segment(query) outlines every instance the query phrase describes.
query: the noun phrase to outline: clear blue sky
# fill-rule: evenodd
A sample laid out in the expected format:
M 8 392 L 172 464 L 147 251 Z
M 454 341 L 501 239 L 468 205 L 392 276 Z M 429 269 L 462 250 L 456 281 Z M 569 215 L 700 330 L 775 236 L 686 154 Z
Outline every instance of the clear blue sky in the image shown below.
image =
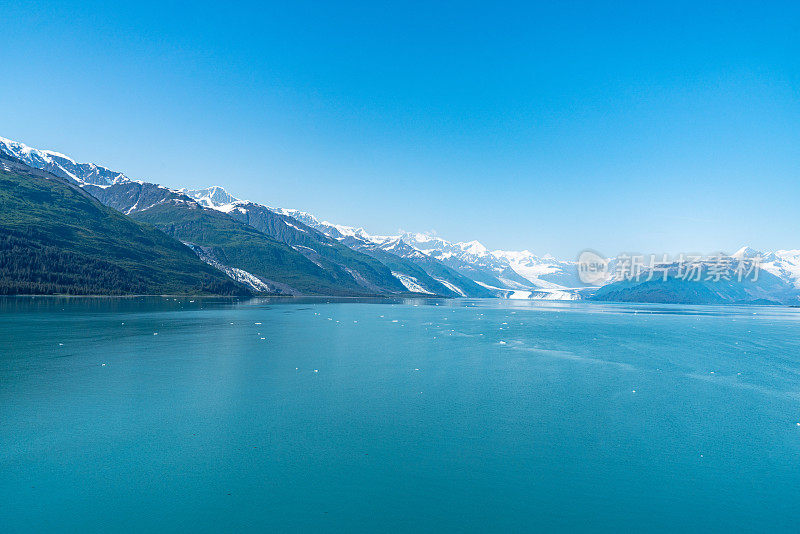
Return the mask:
M 571 258 L 587 246 L 611 255 L 621 251 L 662 252 L 733 250 L 745 243 L 764 249 L 800 247 L 800 2 L 594 2 L 498 3 L 270 2 L 229 7 L 222 3 L 136 2 L 122 8 L 111 2 L 7 2 L 2 6 L 0 101 L 0 135 L 61 152 L 169 186 L 224 185 L 232 194 L 270 205 L 299 208 L 343 224 L 360 225 L 375 233 L 430 229 L 451 240 L 479 240 L 491 248 L 524 249 Z

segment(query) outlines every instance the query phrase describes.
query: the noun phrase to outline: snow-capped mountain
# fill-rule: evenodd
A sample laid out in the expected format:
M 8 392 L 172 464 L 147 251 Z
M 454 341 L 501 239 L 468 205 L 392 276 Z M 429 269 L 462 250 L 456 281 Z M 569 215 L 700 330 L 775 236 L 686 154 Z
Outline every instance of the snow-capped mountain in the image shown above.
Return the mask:
M 321 221 L 309 213 L 294 209 L 278 208 L 270 208 L 275 211 L 282 214 L 290 216 L 336 239 L 342 239 L 348 237 L 353 237 L 367 241 L 378 243 L 388 238 L 384 236 L 373 236 L 369 234 L 362 228 L 355 228 L 326 221 Z
M 35 149 L 24 144 L 0 136 L 0 150 L 7 154 L 20 160 L 28 166 L 50 172 L 57 176 L 74 180 L 80 184 L 90 184 L 98 186 L 107 186 L 130 181 L 124 174 L 90 163 L 78 163 L 66 155 L 54 151 Z
M 289 246 L 339 280 L 347 279 L 365 289 L 379 291 L 406 291 L 451 296 L 494 297 L 563 300 L 582 298 L 594 290 L 579 281 L 577 262 L 559 260 L 549 255 L 538 256 L 528 251 L 490 250 L 478 241 L 451 242 L 431 233 L 402 232 L 396 235 L 374 235 L 359 227 L 353 227 L 320 220 L 301 210 L 269 207 L 236 198 L 219 185 L 199 190 L 174 189 L 130 179 L 123 174 L 92 163 L 80 163 L 59 152 L 32 148 L 22 143 L 0 137 L 0 151 L 20 160 L 28 165 L 74 181 L 108 205 L 131 215 L 147 211 L 166 202 L 174 203 L 191 202 L 200 207 L 223 213 Z M 730 257 L 740 259 L 760 258 L 760 269 L 800 290 L 800 250 L 782 250 L 766 253 L 744 246 Z M 611 258 L 609 265 L 613 275 L 617 260 Z
M 221 208 L 225 206 L 229 206 L 233 207 L 235 203 L 243 201 L 232 196 L 223 188 L 219 186 L 213 186 L 208 188 L 199 190 L 194 190 L 180 189 L 179 191 L 194 199 L 203 206 L 209 208 L 218 209 L 221 211 L 229 211 Z
M 538 257 L 528 251 L 490 251 L 478 241 L 460 242 L 453 243 L 432 234 L 406 232 L 391 236 L 372 235 L 362 229 L 319 220 L 311 214 L 297 210 L 278 208 L 279 212 L 289 215 L 335 238 L 356 246 L 377 246 L 384 250 L 412 259 L 421 253 L 438 261 L 498 295 L 519 298 L 550 298 L 560 300 L 579 298 L 581 292 L 574 289 L 586 287 L 578 280 L 577 263 L 573 261 L 560 261 L 550 256 Z
M 698 259 L 693 259 L 689 262 L 675 261 L 648 266 L 637 274 L 624 271 L 628 275 L 602 287 L 591 297 L 595 300 L 626 302 L 674 303 L 688 304 L 798 304 L 800 293 L 794 285 L 766 270 L 759 270 L 759 256 L 753 251 L 743 250 L 733 255 L 716 254 Z
M 549 259 L 544 262 L 526 251 L 520 253 L 499 251 L 489 252 L 480 242 L 452 243 L 432 235 L 417 233 L 406 233 L 395 236 L 372 236 L 362 228 L 355 228 L 319 220 L 307 213 L 291 209 L 269 208 L 274 212 L 293 218 L 337 240 L 350 240 L 350 246 L 357 244 L 375 248 L 409 259 L 421 260 L 420 253 L 433 258 L 491 291 L 503 291 L 545 289 L 562 289 L 573 285 L 571 276 L 562 276 L 567 265 Z M 55 151 L 36 149 L 22 143 L 0 137 L 0 150 L 21 160 L 29 166 L 51 172 L 58 176 L 71 179 L 82 185 L 108 187 L 133 181 L 122 173 L 91 163 L 78 163 L 70 157 Z M 169 190 L 191 197 L 202 206 L 235 215 L 247 212 L 247 202 L 236 198 L 219 185 L 200 190 Z M 148 208 L 152 205 L 143 197 L 138 203 L 121 202 L 119 207 L 128 206 L 123 210 L 129 214 Z M 406 287 L 426 287 L 417 278 L 407 273 L 401 273 L 407 282 Z M 449 290 L 457 295 L 467 290 L 451 279 Z M 442 281 L 433 281 L 433 288 L 442 290 Z M 152 199 L 157 203 L 163 199 Z
M 451 243 L 439 237 L 424 233 L 405 233 L 400 238 L 418 250 L 438 259 L 447 265 L 485 285 L 502 289 L 521 290 L 543 288 L 553 288 L 558 284 L 543 283 L 536 277 L 528 277 L 513 268 L 512 264 L 504 254 L 491 252 L 482 244 L 477 241 Z M 558 290 L 566 287 L 558 286 Z
M 527 250 L 519 251 L 507 251 L 497 250 L 490 253 L 496 257 L 505 259 L 511 266 L 513 270 L 542 289 L 579 288 L 585 285 L 578 277 L 577 262 L 558 260 L 551 255 L 537 256 Z
M 800 250 L 777 250 L 773 252 L 764 253 L 750 247 L 745 246 L 740 249 L 731 256 L 738 259 L 749 259 L 760 258 L 760 268 L 799 289 L 800 289 Z
M 192 199 L 186 192 L 151 183 L 129 179 L 122 174 L 93 164 L 80 164 L 63 154 L 35 149 L 6 139 L 0 146 L 0 151 L 30 167 L 47 170 L 76 184 L 104 204 L 133 218 L 152 225 L 192 248 L 202 260 L 222 271 L 231 278 L 250 287 L 253 291 L 293 295 L 316 294 L 351 296 L 386 295 L 402 295 L 414 290 L 394 275 L 387 266 L 367 255 L 361 254 L 287 216 L 275 214 L 264 207 L 236 199 L 219 187 L 193 193 L 199 200 Z
M 348 269 L 359 276 L 361 280 L 381 281 L 383 287 L 387 287 L 386 273 L 378 276 L 377 272 L 388 267 L 391 274 L 402 290 L 425 294 L 451 296 L 491 297 L 496 295 L 473 281 L 450 270 L 433 259 L 401 242 L 396 244 L 384 243 L 385 239 L 370 236 L 364 231 L 320 221 L 309 214 L 295 210 L 271 208 L 252 202 L 237 199 L 217 186 L 205 189 L 183 192 L 210 208 L 226 213 L 233 218 L 252 226 L 262 232 L 290 245 L 300 252 L 317 262 L 332 263 Z

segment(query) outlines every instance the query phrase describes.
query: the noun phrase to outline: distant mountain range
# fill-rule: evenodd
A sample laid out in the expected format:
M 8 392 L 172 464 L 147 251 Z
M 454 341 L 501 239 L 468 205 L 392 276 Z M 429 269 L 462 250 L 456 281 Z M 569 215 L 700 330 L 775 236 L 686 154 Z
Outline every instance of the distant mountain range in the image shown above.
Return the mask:
M 591 298 L 597 300 L 620 302 L 646 302 L 692 304 L 800 304 L 797 288 L 766 270 L 756 268 L 753 257 L 718 256 L 717 258 L 700 260 L 688 266 L 677 262 L 665 263 L 643 270 L 638 276 L 614 282 L 598 289 Z
M 23 165 L 65 180 L 59 183 L 83 190 L 104 204 L 146 228 L 153 227 L 177 242 L 182 255 L 191 254 L 208 265 L 209 272 L 224 274 L 231 285 L 222 292 L 244 291 L 260 294 L 362 296 L 371 295 L 431 295 L 447 297 L 465 297 L 568 300 L 591 298 L 605 300 L 725 303 L 729 302 L 794 303 L 800 287 L 800 250 L 782 250 L 764 254 L 745 247 L 730 257 L 739 259 L 763 256 L 764 277 L 758 287 L 736 288 L 734 283 L 723 289 L 667 280 L 658 288 L 619 281 L 606 284 L 602 289 L 587 286 L 578 279 L 578 262 L 535 255 L 528 251 L 491 251 L 476 241 L 452 243 L 435 235 L 405 232 L 390 236 L 371 235 L 363 229 L 318 220 L 314 215 L 297 210 L 271 207 L 236 198 L 218 185 L 201 190 L 171 189 L 155 184 L 131 179 L 119 172 L 91 163 L 78 163 L 62 153 L 36 149 L 0 136 L 0 151 L 17 171 Z M 147 291 L 164 292 L 154 286 Z M 118 288 L 121 294 L 130 290 Z

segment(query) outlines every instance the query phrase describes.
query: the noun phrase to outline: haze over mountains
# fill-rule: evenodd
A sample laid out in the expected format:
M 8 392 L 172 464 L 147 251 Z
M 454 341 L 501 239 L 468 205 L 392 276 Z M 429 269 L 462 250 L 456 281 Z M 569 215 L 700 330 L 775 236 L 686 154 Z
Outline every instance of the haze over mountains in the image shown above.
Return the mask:
M 95 164 L 79 163 L 58 152 L 37 149 L 0 137 L 0 150 L 17 170 L 21 164 L 69 181 L 107 206 L 184 244 L 183 250 L 192 252 L 215 272 L 223 272 L 234 285 L 253 293 L 293 295 L 334 295 L 347 296 L 420 294 L 450 297 L 490 297 L 532 299 L 573 300 L 592 297 L 610 300 L 640 300 L 661 302 L 756 303 L 795 303 L 800 285 L 800 250 L 781 250 L 764 254 L 745 247 L 730 257 L 742 259 L 762 256 L 765 275 L 760 284 L 740 288 L 732 281 L 724 291 L 715 286 L 696 291 L 698 287 L 665 280 L 660 287 L 613 283 L 599 291 L 580 282 L 576 261 L 535 255 L 528 251 L 490 250 L 477 241 L 453 243 L 433 234 L 405 232 L 389 236 L 372 235 L 363 229 L 322 221 L 308 213 L 293 209 L 277 208 L 239 199 L 218 186 L 197 190 L 177 190 L 129 178 L 122 173 Z

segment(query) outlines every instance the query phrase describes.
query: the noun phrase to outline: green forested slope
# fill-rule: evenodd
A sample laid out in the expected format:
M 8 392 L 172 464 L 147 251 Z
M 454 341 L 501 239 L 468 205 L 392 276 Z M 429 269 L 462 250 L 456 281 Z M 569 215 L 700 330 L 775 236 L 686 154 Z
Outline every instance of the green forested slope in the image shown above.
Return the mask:
M 29 167 L 5 155 L 0 155 L 0 294 L 246 294 L 247 290 L 217 270 L 200 261 L 188 247 L 146 224 L 135 221 L 104 205 L 78 187 L 49 173 Z

